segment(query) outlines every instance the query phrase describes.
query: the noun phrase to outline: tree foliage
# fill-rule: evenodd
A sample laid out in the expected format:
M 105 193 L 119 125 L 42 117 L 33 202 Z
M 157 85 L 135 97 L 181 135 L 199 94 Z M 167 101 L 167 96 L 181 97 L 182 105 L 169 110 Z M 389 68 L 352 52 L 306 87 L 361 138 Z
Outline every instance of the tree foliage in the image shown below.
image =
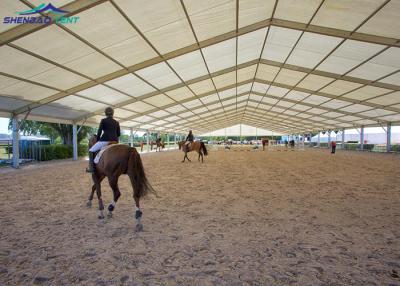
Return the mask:
M 72 125 L 68 124 L 54 123 L 42 122 L 38 121 L 26 120 L 22 122 L 20 127 L 20 131 L 24 135 L 43 135 L 48 137 L 53 141 L 59 138 L 64 145 L 72 145 L 72 140 L 73 134 Z M 78 143 L 87 138 L 89 134 L 95 133 L 95 129 L 91 127 L 83 126 L 78 134 Z M 8 128 L 12 131 L 12 120 L 10 120 Z

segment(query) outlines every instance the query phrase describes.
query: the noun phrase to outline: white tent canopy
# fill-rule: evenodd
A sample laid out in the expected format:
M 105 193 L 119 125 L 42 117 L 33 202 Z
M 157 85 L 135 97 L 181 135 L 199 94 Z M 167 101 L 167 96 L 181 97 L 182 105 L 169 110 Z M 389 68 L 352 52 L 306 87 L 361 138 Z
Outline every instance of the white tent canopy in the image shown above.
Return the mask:
M 189 128 L 200 134 L 238 124 L 245 124 L 284 134 L 378 125 L 400 122 L 400 1 L 368 0 L 212 0 L 201 1 L 193 0 L 112 0 L 60 0 L 53 4 L 69 12 L 65 15 L 79 17 L 78 23 L 45 25 L 31 24 L 0 25 L 0 116 L 18 115 L 22 117 L 29 111 L 29 118 L 55 122 L 97 125 L 106 106 L 114 106 L 118 120 L 124 128 L 172 132 L 185 132 Z M 16 16 L 15 12 L 33 8 L 42 1 L 3 0 L 0 5 L 1 17 Z
M 201 137 L 216 136 L 269 136 L 283 135 L 272 131 L 254 127 L 244 124 L 238 124 L 233 126 L 232 126 L 225 128 L 224 128 L 200 135 Z

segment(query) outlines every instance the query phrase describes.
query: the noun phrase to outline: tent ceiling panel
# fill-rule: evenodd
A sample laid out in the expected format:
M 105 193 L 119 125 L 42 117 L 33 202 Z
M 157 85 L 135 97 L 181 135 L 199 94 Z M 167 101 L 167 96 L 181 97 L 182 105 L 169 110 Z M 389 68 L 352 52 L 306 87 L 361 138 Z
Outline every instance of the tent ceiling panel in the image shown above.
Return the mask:
M 121 119 L 122 120 L 126 118 L 128 118 L 134 116 L 135 114 L 134 112 L 119 108 L 118 108 L 114 110 L 114 116 Z
M 314 14 L 317 10 L 322 0 L 279 0 L 274 17 L 279 19 L 283 19 L 303 23 L 308 23 Z
M 3 110 L 7 112 L 9 110 L 13 110 L 25 105 L 29 102 L 27 101 L 14 98 L 4 97 L 5 96 L 0 96 L 0 111 L 4 111 Z
M 267 94 L 279 97 L 283 97 L 288 93 L 289 89 L 284 88 L 276 86 L 271 85 L 268 90 L 267 93 Z
M 269 85 L 257 82 L 254 82 L 253 86 L 252 91 L 254 91 L 265 94 L 267 90 L 269 87 Z
M 113 105 L 127 100 L 131 98 L 119 92 L 107 87 L 103 85 L 97 85 L 95 86 L 79 92 L 78 95 L 80 95 L 89 99 L 101 101 L 102 103 L 109 104 Z
M 162 94 L 161 94 L 145 99 L 144 100 L 144 101 L 157 107 L 161 107 L 170 104 L 175 102 L 170 98 Z
M 33 76 L 55 68 L 56 66 L 32 56 L 27 54 L 23 52 L 8 46 L 0 46 L 0 68 L 1 72 L 24 78 L 29 78 Z
M 168 96 L 177 101 L 180 101 L 194 97 L 196 96 L 190 91 L 190 89 L 185 86 L 185 87 L 178 88 L 167 92 L 166 93 Z
M 325 60 L 319 65 L 317 69 L 342 75 L 349 71 L 385 48 L 385 46 L 374 44 L 368 43 L 364 43 L 357 41 L 351 40 L 347 40 L 342 44 Z
M 400 81 L 400 72 L 398 72 L 386 77 L 378 81 L 381 82 L 390 84 L 399 85 Z
M 208 72 L 201 54 L 197 49 L 196 51 L 177 57 L 168 60 L 168 62 L 172 67 L 185 82 L 194 78 L 200 77 L 208 74 Z
M 252 83 L 247 83 L 249 84 L 245 84 L 237 86 L 237 94 L 241 94 L 243 93 L 250 92 L 252 85 Z
M 276 82 L 286 84 L 295 86 L 298 82 L 306 76 L 306 73 L 302 72 L 299 72 L 283 68 L 280 71 L 275 79 Z
M 300 104 L 295 104 L 292 108 L 296 110 L 303 111 L 307 111 L 305 110 L 311 109 L 309 108 L 311 107 Z
M 274 0 L 248 0 L 244 1 L 239 1 L 239 28 L 253 24 L 266 19 L 266 18 L 270 18 L 272 14 L 275 2 Z
M 52 69 L 33 76 L 28 79 L 30 80 L 56 88 L 63 90 L 66 90 L 89 81 L 87 78 L 78 75 L 61 68 L 57 67 Z
M 398 15 L 400 8 L 400 1 L 390 1 L 379 11 L 361 27 L 358 31 L 362 33 L 375 35 L 393 38 L 400 39 L 400 23 L 398 20 Z
M 284 62 L 287 57 L 297 41 L 301 35 L 301 31 L 284 28 L 272 26 L 271 25 L 268 35 L 265 47 L 262 54 L 262 58 L 279 62 Z
M 390 122 L 394 122 L 398 121 L 396 122 L 400 121 L 400 115 L 398 114 L 394 115 L 390 115 L 381 117 L 378 117 L 378 119 L 383 120 Z
M 339 109 L 346 106 L 350 105 L 352 103 L 349 103 L 349 102 L 336 99 L 334 99 L 320 105 L 323 107 L 325 107 L 333 109 Z
M 372 110 L 366 111 L 359 113 L 361 115 L 371 117 L 383 116 L 393 114 L 394 112 L 382 109 L 374 109 Z
M 257 71 L 256 77 L 260 79 L 271 81 L 273 81 L 280 69 L 279 67 L 269 65 L 261 64 L 260 64 Z
M 285 96 L 285 98 L 294 100 L 301 101 L 310 95 L 311 94 L 303 92 L 292 90 Z
M 236 29 L 236 1 L 232 0 L 206 0 L 202 1 L 190 0 L 185 0 L 184 3 L 194 28 L 196 34 L 199 41 L 205 40 Z
M 161 89 L 176 84 L 181 83 L 181 81 L 176 75 L 168 66 L 166 63 L 162 62 L 163 63 L 156 64 L 152 66 L 142 69 L 136 72 L 142 78 L 157 88 Z
M 352 31 L 355 29 L 370 15 L 381 5 L 383 4 L 384 0 L 354 0 L 350 1 L 344 0 L 326 0 L 323 4 L 314 18 L 311 23 L 313 25 L 321 26 L 339 29 L 343 30 Z
M 136 97 L 153 92 L 156 90 L 150 85 L 140 79 L 136 76 L 132 74 L 127 74 L 127 75 L 105 82 L 106 85 L 113 87 L 134 97 Z
M 327 77 L 311 74 L 307 76 L 298 84 L 298 88 L 299 87 L 307 89 L 314 91 L 318 90 L 332 82 L 334 79 Z
M 398 103 L 400 103 L 400 92 L 396 92 L 375 98 L 372 99 L 367 101 L 368 102 L 374 103 L 386 106 L 386 105 L 390 105 Z
M 264 28 L 259 30 L 239 36 L 238 39 L 238 54 L 237 56 L 238 64 L 244 63 L 259 58 L 263 47 L 264 40 L 266 36 L 268 28 Z
M 376 80 L 383 77 L 388 75 L 400 69 L 400 48 L 389 48 L 369 61 L 362 65 L 356 69 L 349 73 L 350 76 L 362 78 L 370 80 Z
M 96 52 L 64 64 L 66 67 L 92 78 L 98 78 L 105 75 L 109 74 L 121 69 L 121 67 L 117 64 L 111 60 L 99 53 Z M 94 61 L 97 65 L 92 65 Z
M 0 74 L 0 90 L 1 90 L 8 87 L 18 83 L 22 82 L 22 81 L 6 76 L 4 76 Z
M 342 111 L 354 113 L 358 113 L 364 111 L 372 109 L 372 107 L 360 104 L 353 104 L 346 107 L 339 109 Z
M 300 39 L 298 43 L 292 52 L 287 61 L 288 64 L 292 64 L 309 68 L 313 68 L 333 50 L 343 39 L 335 37 L 317 34 L 313 33 L 305 32 Z
M 104 109 L 108 106 L 107 105 L 97 102 L 80 97 L 73 95 L 69 95 L 71 96 L 68 96 L 53 102 L 52 104 L 60 105 L 65 108 L 66 107 L 72 109 L 81 110 L 90 112 L 95 110 Z
M 184 103 L 183 104 L 186 108 L 191 109 L 202 105 L 202 102 L 200 100 L 197 99 Z
M 123 106 L 126 108 L 133 111 L 140 113 L 140 112 L 144 112 L 149 111 L 154 109 L 154 107 L 153 106 L 141 101 L 139 101 Z
M 322 89 L 321 92 L 338 96 L 342 95 L 353 90 L 362 86 L 362 84 L 341 80 L 337 80 Z
M 149 116 L 157 118 L 166 117 L 164 116 L 169 116 L 169 113 L 163 110 L 159 110 L 161 111 L 157 111 L 149 114 Z
M 236 83 L 236 72 L 234 71 L 219 76 L 213 77 L 213 81 L 217 89 L 219 89 Z
M 57 90 L 52 89 L 33 84 L 26 82 L 20 81 L 16 81 L 13 85 L 9 85 L 6 87 L 0 89 L 0 94 L 5 96 L 14 97 L 31 101 L 36 101 L 40 100 L 57 93 Z
M 213 83 L 210 79 L 205 79 L 207 80 L 200 81 L 189 85 L 189 88 L 198 95 L 211 91 L 215 90 Z
M 95 52 L 92 48 L 87 45 L 59 27 L 55 25 L 52 25 L 21 38 L 13 42 L 16 46 L 21 47 L 27 50 L 58 63 L 64 64 Z M 53 43 L 50 45 L 42 43 Z
M 244 81 L 254 78 L 256 69 L 257 69 L 257 65 L 252 65 L 245 68 L 239 69 L 237 71 L 237 79 L 238 83 Z
M 175 106 L 171 106 L 173 107 L 166 108 L 166 111 L 173 113 L 176 113 L 180 112 L 184 110 L 186 110 L 186 108 L 181 105 L 177 105 Z
M 49 117 L 56 118 L 66 119 L 69 120 L 73 120 L 73 119 L 84 115 L 86 113 L 83 111 L 79 111 L 70 109 L 62 108 L 55 106 L 50 105 L 46 105 L 32 110 L 31 113 L 33 115 L 39 115 L 37 116 L 45 115 Z
M 342 96 L 344 97 L 359 100 L 364 100 L 368 99 L 387 93 L 392 92 L 392 90 L 370 86 L 365 86 L 358 89 L 344 95 Z
M 229 89 L 219 92 L 219 98 L 222 100 L 226 98 L 231 97 L 236 95 L 236 88 L 232 88 L 230 89 Z
M 206 61 L 209 69 L 211 73 L 231 67 L 235 66 L 236 62 L 236 39 L 231 39 L 222 42 L 202 49 Z

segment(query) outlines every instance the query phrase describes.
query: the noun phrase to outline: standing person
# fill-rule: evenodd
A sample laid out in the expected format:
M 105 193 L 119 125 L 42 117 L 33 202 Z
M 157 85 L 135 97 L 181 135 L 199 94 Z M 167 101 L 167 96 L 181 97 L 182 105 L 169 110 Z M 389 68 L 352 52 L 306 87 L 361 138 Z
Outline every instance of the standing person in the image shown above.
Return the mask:
M 85 171 L 89 173 L 94 173 L 94 154 L 98 151 L 103 147 L 109 145 L 110 142 L 119 142 L 120 132 L 120 126 L 118 122 L 113 118 L 114 110 L 110 107 L 106 107 L 105 112 L 106 118 L 103 118 L 100 123 L 97 135 L 97 143 L 92 146 L 89 150 L 89 166 Z
M 194 140 L 194 136 L 193 135 L 192 130 L 189 130 L 189 132 L 187 136 L 185 142 L 186 140 L 185 144 L 186 150 L 189 151 L 190 145 Z
M 336 141 L 332 141 L 331 144 L 331 154 L 335 154 L 336 148 Z

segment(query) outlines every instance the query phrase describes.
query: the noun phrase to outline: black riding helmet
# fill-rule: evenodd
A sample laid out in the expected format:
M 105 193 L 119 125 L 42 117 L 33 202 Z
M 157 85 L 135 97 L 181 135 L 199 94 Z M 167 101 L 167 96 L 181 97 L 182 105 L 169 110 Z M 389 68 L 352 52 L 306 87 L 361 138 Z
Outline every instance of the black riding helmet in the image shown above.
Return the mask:
M 105 115 L 108 117 L 112 117 L 114 114 L 114 112 L 113 108 L 109 107 L 108 106 L 105 110 Z

